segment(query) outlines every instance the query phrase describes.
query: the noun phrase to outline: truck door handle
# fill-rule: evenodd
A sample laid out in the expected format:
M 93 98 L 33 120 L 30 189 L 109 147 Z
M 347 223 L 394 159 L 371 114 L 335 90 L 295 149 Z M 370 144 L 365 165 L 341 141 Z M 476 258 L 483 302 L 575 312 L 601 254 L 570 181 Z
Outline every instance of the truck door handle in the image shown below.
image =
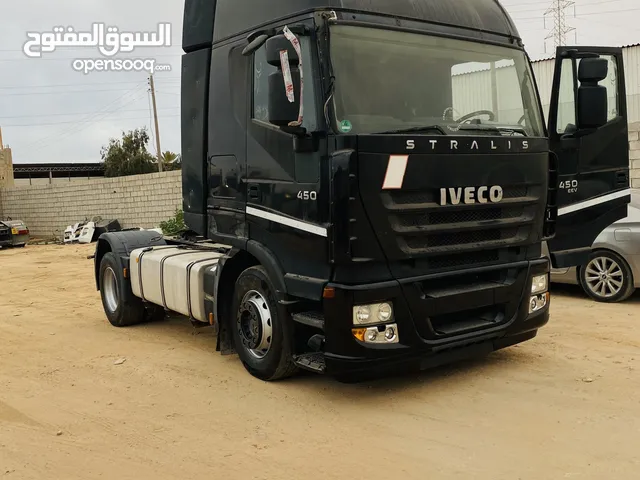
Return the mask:
M 257 185 L 252 185 L 250 186 L 249 187 L 249 198 L 253 200 L 259 200 L 260 198 L 260 193 L 259 186 Z
M 629 181 L 628 172 L 624 171 L 620 171 L 622 172 L 616 172 L 616 185 L 619 186 L 625 186 L 627 185 Z

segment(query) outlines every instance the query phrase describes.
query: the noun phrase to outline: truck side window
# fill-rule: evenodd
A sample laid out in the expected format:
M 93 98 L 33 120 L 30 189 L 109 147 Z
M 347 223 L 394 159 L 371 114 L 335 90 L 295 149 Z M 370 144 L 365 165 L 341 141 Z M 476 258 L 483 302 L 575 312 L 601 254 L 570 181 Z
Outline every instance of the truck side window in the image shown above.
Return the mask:
M 266 62 L 266 50 L 264 46 L 254 53 L 254 69 L 253 92 L 253 118 L 268 123 L 268 77 L 278 69 Z
M 571 59 L 565 59 L 562 63 L 557 126 L 558 134 L 570 133 L 575 130 L 576 118 L 576 107 L 573 68 Z M 608 94 L 608 114 L 607 121 L 611 121 L 619 116 L 618 71 L 616 57 L 609 55 L 600 56 L 608 60 L 608 72 L 607 77 L 599 84 L 606 87 Z M 581 58 L 577 63 L 577 68 L 579 68 Z
M 557 126 L 557 133 L 561 134 L 570 133 L 576 129 L 576 95 L 574 85 L 574 79 L 572 59 L 563 59 L 561 67 L 561 74 L 558 111 Z
M 618 75 L 617 61 L 614 56 L 608 55 L 603 55 L 600 57 L 608 59 L 608 73 L 607 78 L 600 83 L 607 88 L 608 96 L 608 116 L 607 120 L 611 121 L 618 117 L 619 113 Z
M 268 78 L 273 72 L 278 71 L 276 67 L 269 64 L 266 60 L 266 48 L 264 45 L 254 53 L 253 80 L 253 118 L 260 121 L 268 123 Z M 311 52 L 311 44 L 308 37 L 299 37 L 302 54 L 304 82 L 304 109 L 303 126 L 309 131 L 317 131 L 317 110 L 315 102 L 315 90 L 313 66 L 313 60 Z M 295 95 L 299 95 L 298 91 Z

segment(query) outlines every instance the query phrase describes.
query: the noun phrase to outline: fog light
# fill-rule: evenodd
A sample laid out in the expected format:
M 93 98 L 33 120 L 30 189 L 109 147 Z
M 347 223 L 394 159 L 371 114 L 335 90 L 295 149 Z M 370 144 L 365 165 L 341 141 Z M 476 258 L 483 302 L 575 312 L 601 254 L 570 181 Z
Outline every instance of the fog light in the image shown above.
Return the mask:
M 388 341 L 393 341 L 396 337 L 396 331 L 394 327 L 390 326 L 391 327 L 387 327 L 385 331 L 385 339 Z
M 545 293 L 548 289 L 548 273 L 543 275 L 537 275 L 532 277 L 531 294 L 534 295 Z
M 548 292 L 538 295 L 532 296 L 530 300 L 529 310 L 529 314 L 531 314 L 541 310 L 547 306 L 549 301 L 549 293 Z
M 399 343 L 398 330 L 397 324 L 388 324 L 390 325 L 367 327 L 369 328 L 356 328 L 352 329 L 353 336 L 358 340 L 365 343 L 378 344 L 394 344 Z

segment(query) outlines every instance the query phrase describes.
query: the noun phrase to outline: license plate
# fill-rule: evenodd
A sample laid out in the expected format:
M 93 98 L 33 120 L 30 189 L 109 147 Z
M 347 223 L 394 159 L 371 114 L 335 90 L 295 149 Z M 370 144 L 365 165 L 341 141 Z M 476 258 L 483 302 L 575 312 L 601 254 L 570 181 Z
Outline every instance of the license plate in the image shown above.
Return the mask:
M 18 235 L 18 229 L 16 228 L 12 228 L 11 231 L 13 235 Z

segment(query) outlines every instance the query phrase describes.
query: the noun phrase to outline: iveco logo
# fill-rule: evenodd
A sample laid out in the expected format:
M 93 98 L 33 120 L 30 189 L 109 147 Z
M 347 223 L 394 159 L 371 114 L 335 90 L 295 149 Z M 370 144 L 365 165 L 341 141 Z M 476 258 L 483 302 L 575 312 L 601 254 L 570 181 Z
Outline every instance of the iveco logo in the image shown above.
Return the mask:
M 450 188 L 444 188 L 440 189 L 440 205 L 444 206 L 448 204 L 457 205 L 462 204 L 472 204 L 479 203 L 483 204 L 490 203 L 499 203 L 503 198 L 503 189 L 499 186 L 482 186 L 480 187 Z

